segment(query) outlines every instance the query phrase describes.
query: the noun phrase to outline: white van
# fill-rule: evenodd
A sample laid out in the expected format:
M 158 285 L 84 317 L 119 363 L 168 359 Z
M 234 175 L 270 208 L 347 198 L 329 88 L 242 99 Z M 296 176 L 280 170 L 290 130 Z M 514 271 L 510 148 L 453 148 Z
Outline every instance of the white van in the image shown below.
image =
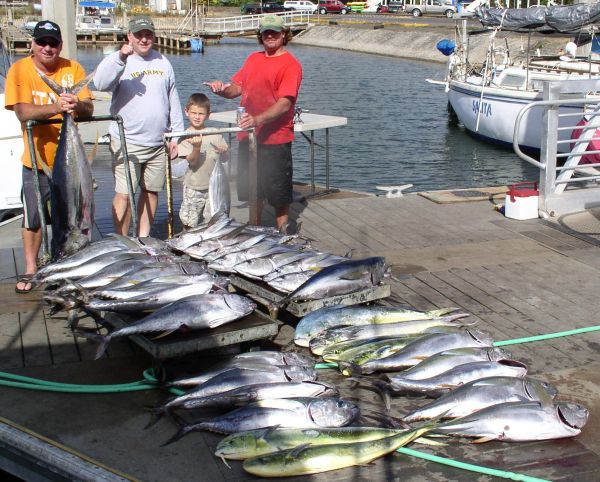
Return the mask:
M 307 12 L 313 14 L 317 11 L 318 5 L 306 0 L 286 0 L 283 5 L 286 10 L 306 11 Z

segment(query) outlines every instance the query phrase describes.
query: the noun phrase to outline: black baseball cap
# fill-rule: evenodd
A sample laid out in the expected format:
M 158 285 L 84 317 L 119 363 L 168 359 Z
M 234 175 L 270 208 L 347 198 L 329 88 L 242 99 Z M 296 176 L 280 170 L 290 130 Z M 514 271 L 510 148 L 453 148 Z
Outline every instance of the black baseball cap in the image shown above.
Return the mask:
M 47 20 L 42 20 L 35 25 L 33 32 L 33 39 L 35 40 L 47 37 L 53 38 L 62 43 L 62 39 L 61 32 L 59 25 L 51 21 Z

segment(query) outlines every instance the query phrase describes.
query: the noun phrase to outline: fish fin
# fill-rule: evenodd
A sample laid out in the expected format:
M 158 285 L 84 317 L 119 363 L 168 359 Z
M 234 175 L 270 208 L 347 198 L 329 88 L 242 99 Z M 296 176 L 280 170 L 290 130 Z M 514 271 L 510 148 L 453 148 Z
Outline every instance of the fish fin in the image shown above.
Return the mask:
M 362 374 L 360 366 L 356 364 L 351 362 L 337 361 L 338 366 L 341 373 L 345 376 L 351 377 L 358 376 Z
M 100 137 L 98 129 L 96 135 L 96 141 L 95 139 L 94 145 L 91 151 L 88 155 L 87 159 L 90 166 L 91 166 L 97 154 L 97 150 L 99 143 L 99 139 Z
M 71 93 L 76 94 L 89 84 L 93 78 L 95 74 L 96 70 L 92 72 L 83 79 L 74 85 L 70 88 Z
M 177 330 L 176 327 L 175 329 L 167 330 L 152 338 L 152 340 L 157 340 L 169 335 L 170 334 Z
M 42 169 L 47 177 L 52 181 L 52 171 L 49 167 L 45 162 L 44 160 L 40 158 L 41 159 L 36 159 L 39 164 L 41 165 Z
M 461 308 L 454 307 L 451 307 L 447 308 L 439 309 L 435 310 L 431 310 L 425 313 L 434 318 L 444 316 L 459 310 Z
M 279 428 L 280 428 L 280 424 L 265 428 L 264 430 L 258 438 L 259 439 L 266 440 L 267 437 L 272 433 Z
M 386 409 L 386 411 L 390 411 L 391 407 L 391 393 L 390 384 L 384 381 L 378 380 L 373 382 L 373 385 L 382 398 Z
M 438 447 L 446 446 L 448 445 L 447 443 L 434 440 L 428 436 L 426 437 L 421 437 L 414 440 L 414 443 L 417 443 L 423 445 Z
M 486 437 L 483 437 L 473 440 L 472 443 L 477 444 L 484 443 L 496 440 L 498 440 L 494 437 L 484 436 Z
M 100 359 L 105 352 L 107 348 L 111 338 L 110 334 L 106 335 L 102 335 L 93 331 L 86 330 L 79 328 L 73 329 L 73 333 L 77 336 L 93 340 L 100 343 L 98 348 L 94 359 Z
M 292 459 L 297 458 L 302 451 L 311 446 L 311 444 L 309 443 L 305 443 L 300 445 L 299 445 L 290 450 L 286 456 L 286 459 Z
M 64 92 L 66 91 L 65 88 L 60 85 L 52 79 L 48 77 L 42 72 L 41 71 L 36 69 L 40 77 L 45 84 L 53 91 L 57 94 L 59 95 Z
M 352 258 L 353 253 L 354 249 L 352 248 L 346 252 L 343 257 L 350 259 Z

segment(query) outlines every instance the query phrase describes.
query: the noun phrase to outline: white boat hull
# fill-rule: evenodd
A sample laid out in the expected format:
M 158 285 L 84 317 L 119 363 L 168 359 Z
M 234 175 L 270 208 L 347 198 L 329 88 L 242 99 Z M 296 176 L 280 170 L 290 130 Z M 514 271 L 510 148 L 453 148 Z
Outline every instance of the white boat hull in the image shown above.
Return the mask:
M 503 89 L 487 86 L 482 90 L 482 86 L 471 84 L 467 82 L 452 80 L 448 86 L 448 98 L 451 106 L 459 120 L 467 130 L 478 136 L 497 143 L 513 145 L 513 141 L 515 124 L 517 116 L 523 107 L 534 101 L 543 100 L 540 93 Z M 539 150 L 541 145 L 542 119 L 543 108 L 533 108 L 526 113 L 521 122 L 521 128 L 519 133 L 518 142 L 522 148 Z M 560 114 L 570 112 L 575 113 L 582 112 L 582 106 L 565 106 L 560 109 Z M 570 140 L 571 130 L 559 131 L 560 140 Z M 562 127 L 574 124 L 572 117 L 560 121 Z M 559 151 L 569 151 L 569 143 L 559 145 Z
M 20 197 L 22 182 L 22 166 L 21 157 L 24 149 L 22 138 L 21 129 L 21 125 L 13 111 L 2 109 L 0 111 L 0 125 L 2 125 L 2 131 L 0 135 L 0 151 L 2 155 L 3 169 L 0 178 L 0 211 L 20 209 L 22 205 Z M 0 94 L 0 101 L 4 106 L 4 93 Z

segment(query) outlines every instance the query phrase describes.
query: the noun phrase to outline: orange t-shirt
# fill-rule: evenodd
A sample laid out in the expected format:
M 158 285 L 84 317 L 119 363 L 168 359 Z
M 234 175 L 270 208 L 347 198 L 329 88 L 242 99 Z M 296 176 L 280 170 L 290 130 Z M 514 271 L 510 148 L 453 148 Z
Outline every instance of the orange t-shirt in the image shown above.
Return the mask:
M 9 70 L 6 81 L 5 90 L 5 109 L 14 110 L 15 104 L 24 103 L 39 105 L 51 104 L 56 102 L 58 96 L 41 78 L 35 67 L 32 57 L 30 56 L 14 63 Z M 39 159 L 43 159 L 49 167 L 53 166 L 58 143 L 58 138 L 60 130 L 60 124 L 51 124 L 33 127 L 33 137 L 36 154 L 38 169 L 42 169 Z M 85 71 L 79 63 L 66 59 L 60 58 L 57 71 L 47 76 L 62 86 L 71 86 L 85 78 Z M 32 167 L 25 124 L 22 123 L 24 150 L 21 163 L 28 167 Z M 93 98 L 91 92 L 86 85 L 77 95 L 81 100 Z M 58 114 L 51 119 L 62 119 L 62 115 Z

